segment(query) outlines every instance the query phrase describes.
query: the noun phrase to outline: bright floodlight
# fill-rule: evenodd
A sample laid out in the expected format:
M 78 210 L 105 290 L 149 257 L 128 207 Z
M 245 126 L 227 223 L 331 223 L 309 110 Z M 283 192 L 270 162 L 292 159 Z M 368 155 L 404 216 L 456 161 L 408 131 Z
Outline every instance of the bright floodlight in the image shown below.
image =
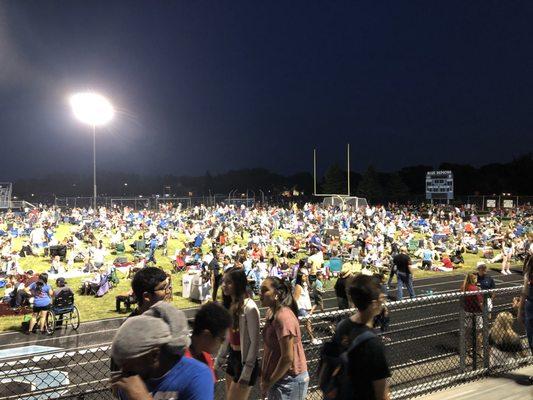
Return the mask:
M 111 103 L 104 96 L 91 92 L 76 93 L 70 97 L 70 104 L 77 119 L 86 124 L 94 126 L 99 126 L 107 124 L 114 116 L 115 111 Z

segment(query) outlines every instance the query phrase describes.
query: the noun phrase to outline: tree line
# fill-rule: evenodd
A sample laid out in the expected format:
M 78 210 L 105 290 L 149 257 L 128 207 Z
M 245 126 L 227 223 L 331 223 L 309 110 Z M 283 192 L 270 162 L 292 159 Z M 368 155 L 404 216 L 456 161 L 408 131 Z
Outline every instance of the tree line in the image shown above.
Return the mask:
M 137 174 L 106 171 L 99 171 L 97 177 L 98 193 L 102 195 L 122 197 L 143 195 L 202 196 L 221 194 L 227 195 L 231 191 L 259 195 L 278 195 L 286 192 L 313 195 L 313 177 L 311 173 L 305 172 L 289 175 L 278 174 L 263 168 L 250 168 L 212 174 L 208 171 L 200 176 L 167 175 L 159 176 L 144 176 Z M 438 170 L 451 170 L 454 175 L 455 195 L 490 194 L 511 193 L 515 195 L 533 195 L 533 158 L 531 152 L 506 163 L 493 163 L 478 167 L 466 164 L 443 163 L 438 166 Z M 363 173 L 350 172 L 350 193 L 374 201 L 392 200 L 425 193 L 425 174 L 435 168 L 427 165 L 408 166 L 393 172 L 382 172 L 370 165 Z M 14 183 L 14 194 L 24 199 L 72 196 L 90 196 L 92 192 L 92 176 L 66 173 L 57 173 L 38 178 L 20 179 Z M 317 182 L 317 192 L 324 193 L 347 194 L 347 173 L 337 164 L 332 164 Z

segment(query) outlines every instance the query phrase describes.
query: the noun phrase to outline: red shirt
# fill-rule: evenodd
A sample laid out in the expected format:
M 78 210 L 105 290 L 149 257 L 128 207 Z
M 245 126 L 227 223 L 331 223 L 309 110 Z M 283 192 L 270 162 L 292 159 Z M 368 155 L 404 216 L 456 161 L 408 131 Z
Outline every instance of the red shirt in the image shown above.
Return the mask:
M 479 288 L 474 285 L 468 285 L 465 289 L 465 293 L 466 295 L 464 301 L 464 308 L 466 312 L 473 313 L 480 313 L 482 310 L 483 301 L 483 297 L 481 294 L 469 293 L 467 292 L 478 292 Z
M 450 259 L 449 257 L 445 257 L 442 259 L 443 265 L 444 267 L 449 268 L 453 268 L 453 264 Z
M 202 358 L 197 360 L 202 362 L 206 364 L 209 367 L 212 372 L 213 376 L 213 380 L 216 384 L 217 381 L 215 372 L 214 367 L 214 362 L 212 357 L 209 353 L 205 352 L 202 352 Z M 184 356 L 188 358 L 194 358 L 191 353 L 188 347 L 185 351 Z

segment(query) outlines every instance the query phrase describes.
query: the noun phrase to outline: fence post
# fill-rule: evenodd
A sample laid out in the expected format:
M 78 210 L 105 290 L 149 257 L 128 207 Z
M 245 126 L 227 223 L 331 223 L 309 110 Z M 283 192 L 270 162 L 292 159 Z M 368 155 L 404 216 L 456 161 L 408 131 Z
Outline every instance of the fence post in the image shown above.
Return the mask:
M 472 322 L 471 320 L 472 328 L 471 333 L 472 349 L 472 370 L 476 370 L 477 368 L 478 349 L 477 336 L 477 316 L 475 313 L 471 313 Z
M 464 296 L 461 296 L 459 300 L 459 343 L 460 369 L 461 373 L 466 372 L 466 344 L 465 323 L 465 316 L 466 318 L 464 307 Z
M 490 361 L 489 338 L 489 320 L 488 299 L 490 295 L 489 293 L 484 293 L 483 296 L 482 321 L 483 325 L 482 326 L 482 334 L 483 356 L 483 367 L 488 370 L 490 366 Z

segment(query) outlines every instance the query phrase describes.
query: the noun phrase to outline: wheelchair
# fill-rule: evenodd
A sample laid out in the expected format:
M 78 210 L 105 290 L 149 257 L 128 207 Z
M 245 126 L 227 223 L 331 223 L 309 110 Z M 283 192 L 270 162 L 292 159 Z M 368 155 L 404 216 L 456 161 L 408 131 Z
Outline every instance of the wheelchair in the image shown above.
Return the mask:
M 52 335 L 55 331 L 57 326 L 63 326 L 66 328 L 69 323 L 73 330 L 78 330 L 80 323 L 80 314 L 78 309 L 74 303 L 74 293 L 70 291 L 62 293 L 54 299 L 52 306 L 47 314 L 46 328 L 47 334 Z

